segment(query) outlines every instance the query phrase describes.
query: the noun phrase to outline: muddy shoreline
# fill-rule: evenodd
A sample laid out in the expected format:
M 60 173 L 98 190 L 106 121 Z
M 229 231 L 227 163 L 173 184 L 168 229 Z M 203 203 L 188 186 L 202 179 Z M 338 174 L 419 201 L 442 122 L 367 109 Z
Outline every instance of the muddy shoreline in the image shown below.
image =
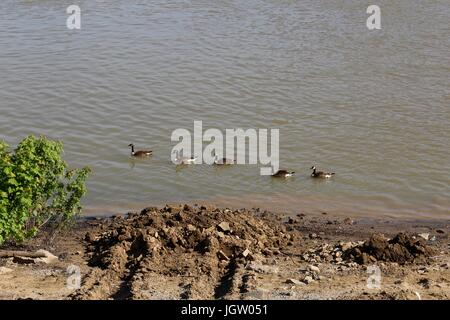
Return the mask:
M 450 299 L 450 220 L 395 220 L 309 214 L 300 213 L 294 216 L 254 209 L 231 209 L 202 205 L 194 206 L 181 204 L 157 208 L 152 207 L 133 213 L 108 218 L 92 217 L 80 219 L 73 229 L 52 239 L 46 233 L 20 246 L 1 249 L 35 251 L 43 248 L 57 256 L 58 260 L 48 264 L 39 262 L 20 263 L 11 259 L 0 259 L 0 299 Z M 77 273 L 72 270 L 79 270 L 81 288 L 76 287 Z

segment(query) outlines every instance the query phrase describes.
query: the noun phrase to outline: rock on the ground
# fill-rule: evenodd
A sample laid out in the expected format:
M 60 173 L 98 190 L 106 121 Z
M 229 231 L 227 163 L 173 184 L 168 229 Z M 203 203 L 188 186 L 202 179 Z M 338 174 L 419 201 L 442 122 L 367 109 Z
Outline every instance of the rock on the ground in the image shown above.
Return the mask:
M 320 269 L 316 266 L 312 265 L 309 265 L 308 268 L 311 272 L 318 273 L 320 273 Z
M 309 284 L 313 282 L 315 280 L 310 276 L 305 276 L 303 280 L 304 283 Z
M 418 234 L 418 236 L 426 240 L 430 240 L 429 239 L 430 234 L 428 233 L 422 233 Z
M 221 222 L 218 226 L 218 227 L 221 231 L 226 233 L 231 231 L 230 226 L 228 222 L 224 221 L 225 222 Z
M 288 279 L 287 278 L 286 283 L 291 284 L 298 285 L 302 285 L 305 284 L 300 281 L 296 279 L 294 279 L 290 278 L 292 279 Z
M 251 254 L 250 250 L 246 249 L 242 252 L 242 256 L 245 257 L 249 256 Z

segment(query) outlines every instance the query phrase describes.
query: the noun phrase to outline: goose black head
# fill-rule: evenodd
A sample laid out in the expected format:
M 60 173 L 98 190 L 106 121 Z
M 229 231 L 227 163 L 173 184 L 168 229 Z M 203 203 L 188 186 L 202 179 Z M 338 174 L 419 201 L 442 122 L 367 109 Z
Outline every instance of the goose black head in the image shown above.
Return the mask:
M 314 166 L 313 166 L 309 169 L 314 170 L 317 168 Z

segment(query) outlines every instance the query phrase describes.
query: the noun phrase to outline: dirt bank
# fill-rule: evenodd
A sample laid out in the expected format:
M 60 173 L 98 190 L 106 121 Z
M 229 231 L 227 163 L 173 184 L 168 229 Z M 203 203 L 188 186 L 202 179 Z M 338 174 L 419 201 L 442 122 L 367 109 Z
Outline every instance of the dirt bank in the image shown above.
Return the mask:
M 299 214 L 295 217 L 253 209 L 234 210 L 209 206 L 180 205 L 145 209 L 140 212 L 112 218 L 100 218 L 80 221 L 75 229 L 49 243 L 44 235 L 17 249 L 33 251 L 44 248 L 58 256 L 59 260 L 49 264 L 39 262 L 22 264 L 12 259 L 0 259 L 0 299 L 30 298 L 35 299 L 450 299 L 449 221 L 397 221 L 332 217 L 326 214 L 318 215 Z M 67 287 L 68 277 L 73 280 L 73 267 L 80 268 L 81 288 Z

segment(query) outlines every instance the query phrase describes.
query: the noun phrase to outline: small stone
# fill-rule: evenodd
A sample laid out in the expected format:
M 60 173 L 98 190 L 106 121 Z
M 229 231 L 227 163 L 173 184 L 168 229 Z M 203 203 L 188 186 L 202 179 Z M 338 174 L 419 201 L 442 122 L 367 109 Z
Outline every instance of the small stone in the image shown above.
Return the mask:
M 428 233 L 421 233 L 419 234 L 418 235 L 418 236 L 428 241 L 429 239 L 430 234 Z
M 303 280 L 304 283 L 309 284 L 313 282 L 315 280 L 310 276 L 305 276 Z
M 190 224 L 187 225 L 187 230 L 191 232 L 195 231 L 196 229 L 196 227 Z
M 242 256 L 245 257 L 246 257 L 251 254 L 250 250 L 246 249 L 242 252 Z
M 310 239 L 313 239 L 318 238 L 318 235 L 315 233 L 310 233 L 309 236 Z
M 218 228 L 222 231 L 226 233 L 226 232 L 230 232 L 231 231 L 229 223 L 224 221 L 225 222 L 221 222 L 218 226 Z
M 297 285 L 301 285 L 304 284 L 300 281 L 296 279 L 289 279 L 285 281 L 287 282 L 285 283 Z
M 320 269 L 316 266 L 312 265 L 309 265 L 308 268 L 309 270 L 315 273 L 320 273 Z
M 416 271 L 420 274 L 428 273 L 428 268 L 426 266 L 422 266 Z

